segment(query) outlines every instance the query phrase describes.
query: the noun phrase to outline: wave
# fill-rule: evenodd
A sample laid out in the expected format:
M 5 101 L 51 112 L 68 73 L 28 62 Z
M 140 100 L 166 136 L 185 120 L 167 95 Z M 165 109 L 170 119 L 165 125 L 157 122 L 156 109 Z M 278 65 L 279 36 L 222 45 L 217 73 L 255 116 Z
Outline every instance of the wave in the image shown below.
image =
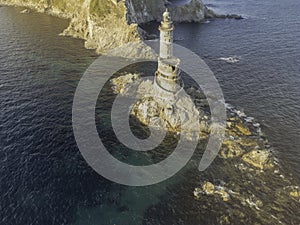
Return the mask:
M 228 63 L 236 63 L 240 61 L 241 59 L 241 58 L 236 56 L 233 56 L 229 57 L 221 57 L 217 59 L 224 61 Z

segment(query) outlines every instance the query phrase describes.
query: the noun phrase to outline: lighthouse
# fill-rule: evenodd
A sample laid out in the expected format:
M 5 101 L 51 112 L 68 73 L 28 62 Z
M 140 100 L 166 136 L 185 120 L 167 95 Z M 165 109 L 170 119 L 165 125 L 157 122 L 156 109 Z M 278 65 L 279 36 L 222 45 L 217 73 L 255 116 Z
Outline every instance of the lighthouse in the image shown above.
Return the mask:
M 173 23 L 171 19 L 170 13 L 167 8 L 163 15 L 162 21 L 159 27 L 160 35 L 160 50 L 158 60 L 158 67 L 155 73 L 155 85 L 156 89 L 159 93 L 160 96 L 165 97 L 169 96 L 171 94 L 176 94 L 181 88 L 182 84 L 179 67 L 180 61 L 179 59 L 173 56 L 173 35 L 174 27 Z

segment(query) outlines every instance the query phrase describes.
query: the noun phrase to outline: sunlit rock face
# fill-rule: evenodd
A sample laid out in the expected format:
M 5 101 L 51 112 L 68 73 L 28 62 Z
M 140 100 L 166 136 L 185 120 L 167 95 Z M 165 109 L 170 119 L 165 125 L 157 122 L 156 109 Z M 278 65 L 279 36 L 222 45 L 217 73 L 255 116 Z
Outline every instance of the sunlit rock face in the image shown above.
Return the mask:
M 127 13 L 127 19 L 129 23 L 144 23 L 152 21 L 162 21 L 162 14 L 167 6 L 170 10 L 173 21 L 178 22 L 184 22 L 182 21 L 190 22 L 195 21 L 193 22 L 198 22 L 204 19 L 206 9 L 204 5 L 201 0 L 184 0 L 180 1 L 180 0 L 175 1 L 159 0 L 126 0 L 125 4 L 128 10 Z
M 162 13 L 169 2 L 165 0 L 126 0 L 122 1 L 116 0 L 55 0 L 51 1 L 45 0 L 0 0 L 0 4 L 24 6 L 38 11 L 65 18 L 71 19 L 69 27 L 61 34 L 87 40 L 85 46 L 91 49 L 95 49 L 99 53 L 105 53 L 109 50 L 113 49 L 126 43 L 138 41 L 144 38 L 145 32 L 137 24 L 146 23 L 153 20 L 160 21 L 162 17 Z M 204 14 L 205 8 L 201 0 L 192 0 L 190 1 L 180 1 L 180 3 L 172 5 L 170 9 L 174 21 L 200 21 L 204 19 Z
M 179 93 L 176 95 L 170 95 L 163 98 L 157 95 L 154 82 L 150 80 L 143 80 L 139 75 L 130 73 L 111 80 L 112 86 L 115 93 L 125 96 L 131 94 L 129 90 L 131 85 L 134 85 L 138 87 L 134 97 L 139 100 L 132 106 L 131 115 L 132 115 L 145 125 L 157 128 L 165 129 L 168 131 L 176 133 L 179 132 L 184 135 L 188 139 L 198 138 L 204 131 L 208 131 L 208 123 L 201 123 L 201 121 L 205 119 L 200 117 L 200 113 L 190 96 L 184 93 Z

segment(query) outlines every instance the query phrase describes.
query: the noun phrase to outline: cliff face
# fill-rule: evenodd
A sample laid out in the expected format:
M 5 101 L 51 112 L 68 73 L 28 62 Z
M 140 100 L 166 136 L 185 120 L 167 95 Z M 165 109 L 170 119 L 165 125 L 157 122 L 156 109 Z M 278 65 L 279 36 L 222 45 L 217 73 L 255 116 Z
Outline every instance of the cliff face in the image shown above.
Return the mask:
M 138 23 L 138 24 L 156 20 L 156 21 L 160 21 L 162 17 L 162 14 L 165 9 L 165 5 L 170 3 L 166 0 L 125 0 L 127 11 L 128 9 L 126 17 L 129 23 Z M 173 6 L 170 8 L 172 20 L 176 22 L 198 22 L 204 19 L 205 7 L 201 1 L 202 0 L 191 0 L 186 4 L 178 6 Z
M 109 50 L 129 42 L 141 40 L 144 32 L 139 28 L 138 24 L 144 23 L 155 20 L 160 20 L 166 4 L 168 0 L 0 0 L 0 4 L 8 5 L 23 6 L 45 13 L 61 17 L 70 19 L 69 27 L 61 34 L 87 40 L 84 45 L 88 48 L 95 49 L 99 53 L 103 53 Z M 204 14 L 206 9 L 201 0 L 192 0 L 187 4 L 182 6 L 172 7 L 171 12 L 174 21 L 180 22 L 187 21 L 200 21 L 204 19 Z

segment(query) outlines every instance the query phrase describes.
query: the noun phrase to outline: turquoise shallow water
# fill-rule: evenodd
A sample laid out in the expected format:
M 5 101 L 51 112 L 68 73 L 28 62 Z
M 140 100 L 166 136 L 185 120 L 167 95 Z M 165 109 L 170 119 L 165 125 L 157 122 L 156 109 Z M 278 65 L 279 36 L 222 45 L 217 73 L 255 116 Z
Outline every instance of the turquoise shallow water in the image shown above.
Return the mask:
M 93 52 L 85 49 L 81 40 L 57 36 L 68 25 L 67 21 L 36 13 L 20 14 L 20 10 L 1 6 L 0 11 L 0 133 L 0 224 L 78 224 L 83 225 L 94 224 L 216 224 L 213 212 L 206 212 L 193 200 L 192 192 L 200 179 L 216 177 L 220 172 L 217 167 L 222 163 L 217 160 L 211 170 L 203 175 L 191 168 L 187 174 L 183 172 L 167 182 L 149 187 L 141 188 L 129 188 L 109 182 L 98 175 L 83 160 L 74 140 L 71 123 L 71 113 L 73 97 L 77 85 L 84 71 L 96 57 Z M 263 129 L 270 140 L 282 165 L 299 180 L 300 144 L 299 115 L 300 109 L 300 65 L 299 58 L 300 46 L 299 13 L 300 6 L 298 0 L 276 1 L 210 1 L 210 6 L 222 13 L 236 13 L 244 15 L 247 19 L 243 20 L 216 20 L 201 24 L 184 24 L 176 25 L 175 39 L 177 43 L 189 48 L 201 56 L 213 70 L 222 87 L 227 102 L 242 108 L 249 116 L 253 116 L 263 124 Z M 241 60 L 233 65 L 218 59 L 219 57 L 238 56 Z M 191 162 L 190 168 L 197 165 L 197 160 Z M 223 202 L 216 202 L 222 207 Z

